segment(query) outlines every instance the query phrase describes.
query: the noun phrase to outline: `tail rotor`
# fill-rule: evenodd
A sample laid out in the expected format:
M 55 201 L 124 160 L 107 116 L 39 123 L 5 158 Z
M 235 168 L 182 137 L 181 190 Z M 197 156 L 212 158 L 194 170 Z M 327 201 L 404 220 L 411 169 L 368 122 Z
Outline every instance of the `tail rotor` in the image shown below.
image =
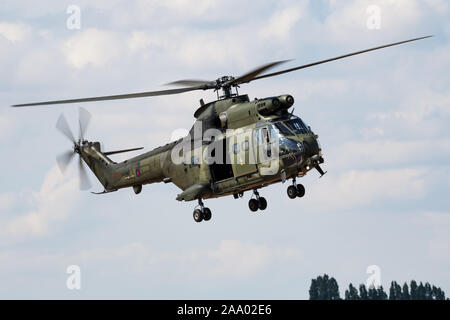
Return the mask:
M 86 109 L 80 108 L 79 111 L 79 137 L 78 141 L 75 139 L 73 134 L 64 115 L 61 114 L 56 124 L 56 129 L 60 132 L 73 143 L 73 149 L 67 151 L 56 157 L 57 164 L 64 175 L 68 166 L 77 152 L 79 156 L 79 160 L 78 164 L 79 170 L 79 174 L 80 190 L 88 190 L 91 186 L 83 161 L 81 154 L 83 146 L 87 141 L 83 139 L 90 121 L 91 115 Z

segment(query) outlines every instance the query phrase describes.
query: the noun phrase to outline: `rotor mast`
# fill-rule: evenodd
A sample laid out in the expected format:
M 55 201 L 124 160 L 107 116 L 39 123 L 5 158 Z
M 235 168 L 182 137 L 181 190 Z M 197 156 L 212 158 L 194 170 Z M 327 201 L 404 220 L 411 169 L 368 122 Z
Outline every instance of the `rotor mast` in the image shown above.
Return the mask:
M 216 80 L 217 85 L 215 90 L 217 93 L 217 97 L 219 100 L 222 99 L 227 99 L 239 95 L 238 90 L 239 85 L 232 82 L 236 79 L 232 76 L 224 76 Z M 222 95 L 220 96 L 219 94 L 219 90 L 222 90 Z M 235 92 L 233 94 L 233 87 L 235 88 Z

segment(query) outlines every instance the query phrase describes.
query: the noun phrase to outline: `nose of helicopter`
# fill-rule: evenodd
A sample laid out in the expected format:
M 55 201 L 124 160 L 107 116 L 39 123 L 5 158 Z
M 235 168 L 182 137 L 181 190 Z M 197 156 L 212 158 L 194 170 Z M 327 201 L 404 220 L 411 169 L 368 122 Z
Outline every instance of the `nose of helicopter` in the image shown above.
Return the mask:
M 320 148 L 319 145 L 318 140 L 313 137 L 308 137 L 303 140 L 303 142 L 305 155 L 307 158 L 311 157 L 315 155 L 319 155 Z

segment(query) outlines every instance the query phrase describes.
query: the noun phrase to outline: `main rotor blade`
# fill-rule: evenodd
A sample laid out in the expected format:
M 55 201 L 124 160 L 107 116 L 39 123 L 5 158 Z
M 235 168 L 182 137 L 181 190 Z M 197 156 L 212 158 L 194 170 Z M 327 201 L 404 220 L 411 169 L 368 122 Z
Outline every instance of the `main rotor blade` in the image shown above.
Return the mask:
M 90 122 L 91 116 L 91 115 L 88 111 L 83 108 L 80 107 L 79 110 L 79 130 L 80 128 L 79 137 L 82 142 L 84 140 L 84 136 L 87 130 L 87 128 Z
M 79 174 L 80 190 L 86 190 L 90 188 L 91 186 L 85 167 L 84 167 L 82 158 L 80 155 L 79 160 Z
M 189 87 L 196 86 L 202 86 L 212 84 L 214 84 L 214 81 L 200 80 L 188 79 L 184 79 L 186 80 L 180 80 L 164 84 L 166 85 L 185 86 Z
M 290 61 L 291 60 L 281 60 L 283 61 L 278 61 L 266 64 L 259 67 L 233 80 L 229 83 L 230 85 L 234 84 L 247 83 L 253 80 L 257 76 L 265 71 L 274 67 L 280 64 Z
M 64 100 L 49 101 L 45 102 L 41 102 L 22 104 L 13 105 L 12 107 L 24 107 L 29 106 L 48 105 L 69 103 L 88 102 L 99 101 L 124 99 L 145 97 L 167 95 L 171 95 L 196 90 L 205 90 L 204 86 L 198 86 L 194 87 L 155 91 L 136 93 L 116 95 L 105 96 L 85 98 Z
M 56 160 L 59 167 L 62 173 L 64 174 L 68 166 L 73 158 L 75 154 L 73 150 L 70 150 L 56 157 Z
M 393 43 L 381 46 L 360 51 L 340 56 L 333 58 L 320 61 L 300 66 L 280 71 L 276 72 L 255 77 L 251 80 L 261 79 L 275 76 L 294 71 L 314 66 L 341 59 L 356 55 L 389 47 L 403 44 L 428 38 L 433 37 L 433 35 L 429 35 L 424 37 L 416 38 L 404 41 Z
M 64 115 L 65 114 L 61 114 L 57 121 L 56 126 L 57 130 L 59 131 L 65 136 L 72 142 L 75 142 L 75 139 L 71 130 Z

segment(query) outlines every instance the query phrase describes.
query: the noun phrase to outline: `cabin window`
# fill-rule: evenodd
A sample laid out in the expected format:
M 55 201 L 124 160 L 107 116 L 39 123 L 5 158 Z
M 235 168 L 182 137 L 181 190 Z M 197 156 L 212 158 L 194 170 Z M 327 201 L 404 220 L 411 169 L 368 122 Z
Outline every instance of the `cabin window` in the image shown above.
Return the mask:
M 192 156 L 191 159 L 191 165 L 199 165 L 200 163 L 199 158 L 196 156 Z
M 242 142 L 242 150 L 244 151 L 248 151 L 249 149 L 249 142 L 250 141 L 246 140 Z
M 234 154 L 238 154 L 240 150 L 238 142 L 237 144 L 236 142 L 233 146 L 233 152 Z

